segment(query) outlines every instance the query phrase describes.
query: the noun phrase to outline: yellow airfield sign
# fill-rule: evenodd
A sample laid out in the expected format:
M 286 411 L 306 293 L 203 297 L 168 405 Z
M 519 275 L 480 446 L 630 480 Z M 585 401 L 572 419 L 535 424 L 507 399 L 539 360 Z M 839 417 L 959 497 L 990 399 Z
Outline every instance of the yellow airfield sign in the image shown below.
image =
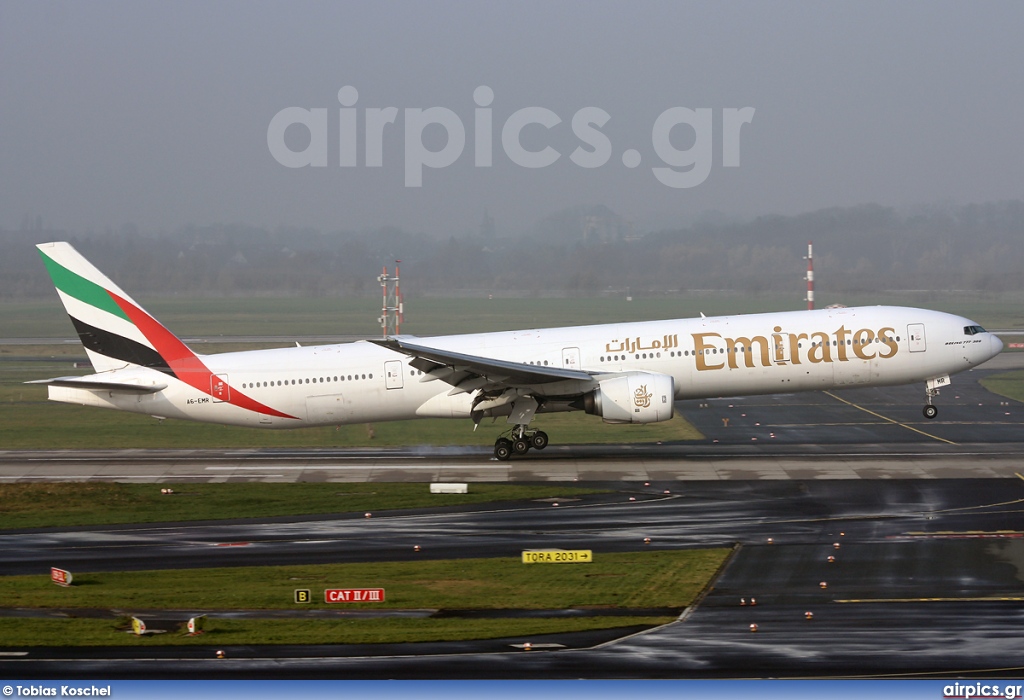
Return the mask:
M 549 563 L 593 563 L 593 555 L 592 550 L 568 550 L 552 549 L 550 550 L 526 550 L 522 551 L 522 563 L 526 564 Z

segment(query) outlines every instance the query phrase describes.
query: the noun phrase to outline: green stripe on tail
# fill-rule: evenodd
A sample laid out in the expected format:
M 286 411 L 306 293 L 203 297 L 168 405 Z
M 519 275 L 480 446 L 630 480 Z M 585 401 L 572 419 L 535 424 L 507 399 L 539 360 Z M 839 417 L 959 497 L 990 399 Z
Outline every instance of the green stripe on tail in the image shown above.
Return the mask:
M 82 277 L 62 266 L 40 251 L 42 259 L 55 285 L 60 291 L 89 305 L 112 314 L 130 322 L 130 318 L 115 302 L 104 288 Z

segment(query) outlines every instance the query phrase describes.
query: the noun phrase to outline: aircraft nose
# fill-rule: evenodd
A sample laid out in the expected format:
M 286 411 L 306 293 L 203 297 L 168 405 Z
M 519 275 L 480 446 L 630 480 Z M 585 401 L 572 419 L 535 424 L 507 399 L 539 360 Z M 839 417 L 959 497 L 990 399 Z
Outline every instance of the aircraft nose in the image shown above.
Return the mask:
M 1003 350 L 1004 345 L 1000 338 L 994 334 L 990 334 L 991 354 L 993 357 L 998 354 Z

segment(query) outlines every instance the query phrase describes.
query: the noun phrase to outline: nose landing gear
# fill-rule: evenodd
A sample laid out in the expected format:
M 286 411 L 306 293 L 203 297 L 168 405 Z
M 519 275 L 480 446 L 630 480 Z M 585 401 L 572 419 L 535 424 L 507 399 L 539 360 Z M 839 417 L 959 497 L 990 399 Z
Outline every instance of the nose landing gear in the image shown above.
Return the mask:
M 926 383 L 926 404 L 922 411 L 925 418 L 930 420 L 935 418 L 938 413 L 937 407 L 933 405 L 933 398 L 938 395 L 941 387 L 950 385 L 949 375 L 945 375 L 940 377 L 929 379 Z

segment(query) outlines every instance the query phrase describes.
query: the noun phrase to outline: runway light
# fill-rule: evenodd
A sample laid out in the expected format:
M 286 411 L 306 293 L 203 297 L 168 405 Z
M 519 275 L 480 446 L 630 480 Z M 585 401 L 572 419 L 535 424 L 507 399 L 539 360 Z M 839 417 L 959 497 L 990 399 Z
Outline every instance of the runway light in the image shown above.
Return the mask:
M 757 605 L 756 600 L 757 599 L 752 597 L 750 601 L 750 605 L 752 606 L 756 606 Z
M 416 552 L 420 552 L 421 550 L 421 549 L 420 545 L 414 545 L 413 549 L 415 553 Z
M 650 483 L 649 482 L 645 482 L 644 485 L 645 487 L 649 487 L 650 485 Z
M 215 653 L 216 658 L 221 659 L 225 658 L 225 652 L 222 650 L 217 650 Z
M 809 620 L 813 619 L 813 612 L 809 611 L 808 611 L 804 613 L 805 618 Z
M 651 538 L 649 537 L 645 537 L 643 541 L 645 545 L 646 544 L 650 544 L 651 540 Z
M 774 542 L 773 538 L 769 537 L 768 539 L 767 537 L 767 543 L 769 544 L 773 544 Z
M 663 494 L 668 495 L 670 494 L 670 490 L 665 490 L 664 489 Z
M 835 557 L 830 555 L 830 556 L 827 557 L 827 561 L 830 563 L 834 563 L 835 561 Z
M 633 502 L 634 501 L 636 500 L 635 497 L 629 497 L 629 501 Z
M 743 413 L 742 412 L 741 417 L 746 417 L 746 415 L 747 414 Z
M 834 543 L 833 544 L 833 548 L 837 550 L 840 548 L 840 543 L 836 542 Z
M 749 626 L 749 630 L 752 632 L 756 632 L 758 629 L 758 625 L 755 623 L 751 623 Z
M 751 440 L 753 441 L 757 441 L 757 437 L 752 437 Z
M 532 649 L 532 644 L 529 642 L 525 642 L 522 647 L 524 651 L 531 651 Z
M 372 513 L 368 512 L 364 514 L 364 517 L 367 518 L 367 519 L 372 517 Z
M 552 503 L 553 508 L 554 507 L 558 507 L 556 506 L 560 505 L 556 502 Z
M 746 606 L 746 600 L 745 598 L 741 598 L 740 601 L 740 605 L 742 606 Z
M 845 536 L 845 532 L 841 532 L 839 533 L 841 537 Z
M 824 581 L 823 581 L 819 583 L 819 587 L 822 589 L 827 589 L 828 584 Z
M 760 426 L 760 423 L 759 422 L 755 422 L 755 426 Z

